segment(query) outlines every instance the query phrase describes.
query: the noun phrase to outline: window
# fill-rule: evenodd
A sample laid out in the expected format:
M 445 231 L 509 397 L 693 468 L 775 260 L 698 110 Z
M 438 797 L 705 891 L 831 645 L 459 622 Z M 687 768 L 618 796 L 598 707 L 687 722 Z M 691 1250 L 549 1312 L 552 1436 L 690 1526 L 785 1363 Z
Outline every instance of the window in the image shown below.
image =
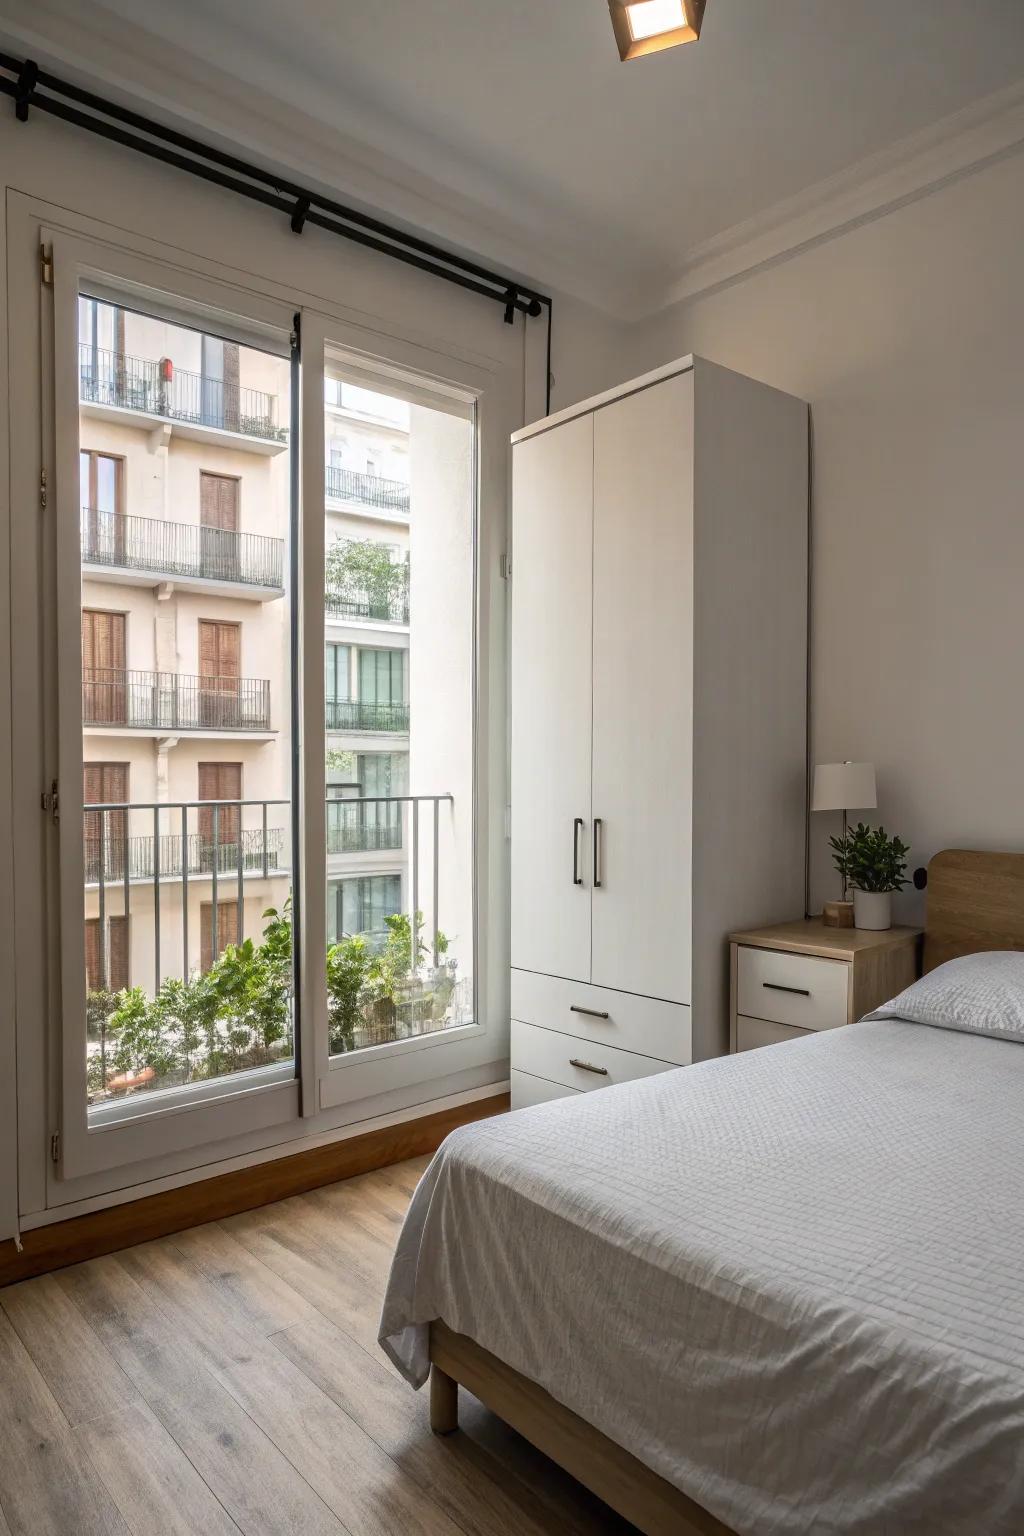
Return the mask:
M 129 764 L 125 762 L 87 762 L 83 764 L 84 837 L 85 885 L 99 884 L 101 871 L 104 882 L 123 880 L 129 848 L 127 832 L 127 812 L 90 810 L 90 806 L 128 804 Z
M 400 914 L 402 910 L 402 881 L 400 873 L 344 879 L 334 883 L 328 912 L 329 936 L 331 941 L 356 935 L 367 937 L 378 946 L 387 935 L 386 918 Z
M 235 622 L 199 620 L 199 723 L 210 728 L 241 728 L 243 699 L 240 679 L 241 625 Z
M 385 705 L 405 703 L 405 654 L 404 650 L 361 650 L 359 654 L 359 695 L 361 703 Z
M 238 580 L 240 575 L 240 542 L 238 538 L 240 523 L 240 477 L 200 470 L 200 573 L 209 579 Z
M 123 462 L 120 457 L 96 451 L 82 450 L 80 456 L 82 558 L 93 563 L 119 565 L 124 564 L 125 542 L 123 511 Z

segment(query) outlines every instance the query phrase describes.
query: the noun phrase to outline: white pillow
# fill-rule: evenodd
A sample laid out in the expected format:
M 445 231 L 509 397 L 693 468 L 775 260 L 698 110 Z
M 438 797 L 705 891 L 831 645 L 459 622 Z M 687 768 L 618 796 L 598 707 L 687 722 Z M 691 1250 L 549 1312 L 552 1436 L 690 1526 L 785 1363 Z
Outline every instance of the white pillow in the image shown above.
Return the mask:
M 1016 951 L 990 951 L 963 956 L 942 964 L 874 1012 L 867 1015 L 867 1019 L 897 1019 L 1024 1043 L 1024 953 Z

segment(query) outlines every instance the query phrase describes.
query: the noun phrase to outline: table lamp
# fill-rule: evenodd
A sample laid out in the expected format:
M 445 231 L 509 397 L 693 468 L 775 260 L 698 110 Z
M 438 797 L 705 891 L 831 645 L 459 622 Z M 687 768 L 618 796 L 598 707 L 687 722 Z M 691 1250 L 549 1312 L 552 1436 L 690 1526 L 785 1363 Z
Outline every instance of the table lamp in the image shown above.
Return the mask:
M 843 811 L 843 842 L 847 837 L 849 809 L 868 809 L 877 807 L 877 793 L 875 769 L 873 763 L 846 762 L 821 764 L 815 766 L 811 807 L 812 812 Z M 841 901 L 825 902 L 823 909 L 823 921 L 826 926 L 850 927 L 854 925 L 853 903 L 844 876 Z

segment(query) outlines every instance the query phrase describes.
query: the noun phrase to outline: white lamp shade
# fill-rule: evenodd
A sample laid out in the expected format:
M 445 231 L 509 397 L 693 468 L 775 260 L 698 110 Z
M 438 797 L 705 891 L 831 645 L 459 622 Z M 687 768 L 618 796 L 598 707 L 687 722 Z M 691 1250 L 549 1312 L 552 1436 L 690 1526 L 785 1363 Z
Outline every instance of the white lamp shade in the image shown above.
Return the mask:
M 826 811 L 875 808 L 877 804 L 876 778 L 874 765 L 870 763 L 842 762 L 815 766 L 811 810 Z

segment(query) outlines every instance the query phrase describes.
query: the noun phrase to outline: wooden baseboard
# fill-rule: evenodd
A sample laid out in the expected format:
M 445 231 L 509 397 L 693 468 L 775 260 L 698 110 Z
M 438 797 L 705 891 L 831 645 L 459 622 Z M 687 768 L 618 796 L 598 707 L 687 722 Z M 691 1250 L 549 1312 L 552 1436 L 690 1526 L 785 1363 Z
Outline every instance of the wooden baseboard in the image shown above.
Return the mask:
M 0 1243 L 0 1282 L 2 1286 L 272 1202 L 413 1157 L 433 1153 L 452 1129 L 508 1110 L 510 1094 L 503 1093 L 262 1163 L 23 1233 L 20 1253 L 13 1240 Z

